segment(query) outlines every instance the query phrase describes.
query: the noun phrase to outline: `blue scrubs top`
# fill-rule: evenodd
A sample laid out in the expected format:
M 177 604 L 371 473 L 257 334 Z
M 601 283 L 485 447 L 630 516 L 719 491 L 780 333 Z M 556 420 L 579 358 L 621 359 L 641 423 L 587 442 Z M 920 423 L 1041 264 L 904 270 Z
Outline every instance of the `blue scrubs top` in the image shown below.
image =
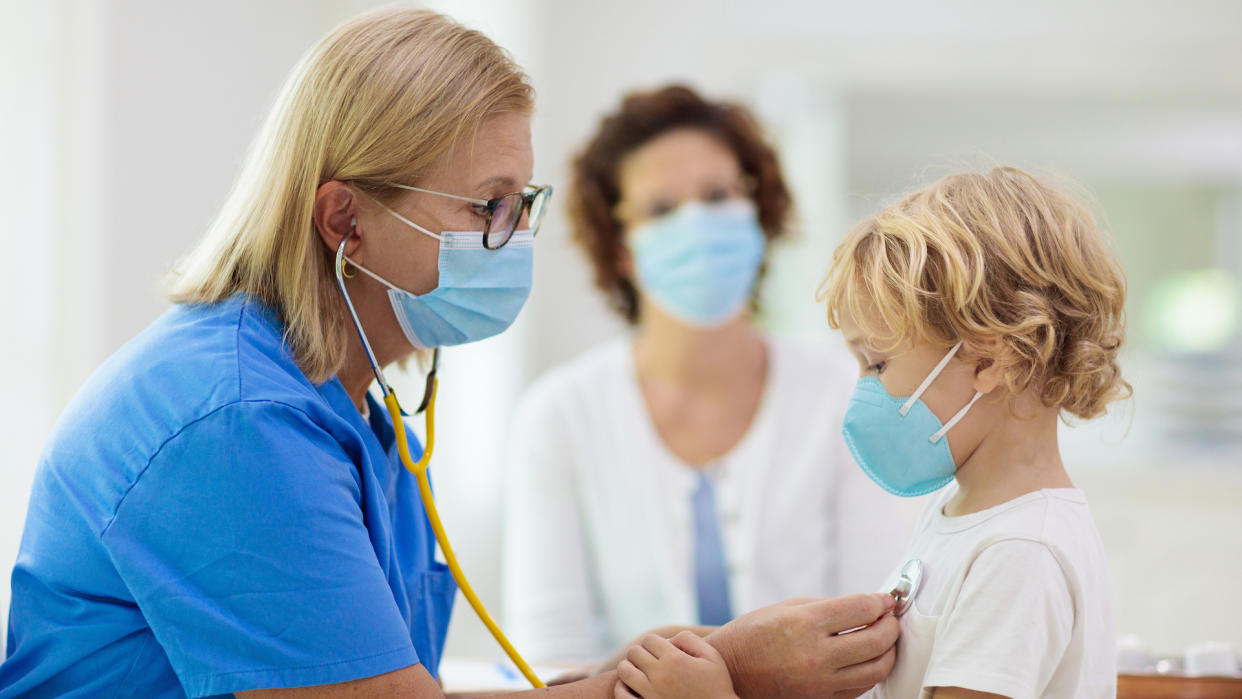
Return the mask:
M 365 422 L 337 380 L 313 385 L 296 366 L 275 312 L 251 299 L 240 296 L 219 304 L 175 307 L 110 358 L 83 386 L 61 417 L 39 463 L 12 585 L 6 659 L 0 667 L 0 697 L 213 696 L 249 689 L 327 684 L 372 676 L 420 663 L 436 675 L 456 588 L 446 567 L 434 560 L 434 540 L 413 478 L 398 461 L 389 414 L 369 396 L 371 419 Z

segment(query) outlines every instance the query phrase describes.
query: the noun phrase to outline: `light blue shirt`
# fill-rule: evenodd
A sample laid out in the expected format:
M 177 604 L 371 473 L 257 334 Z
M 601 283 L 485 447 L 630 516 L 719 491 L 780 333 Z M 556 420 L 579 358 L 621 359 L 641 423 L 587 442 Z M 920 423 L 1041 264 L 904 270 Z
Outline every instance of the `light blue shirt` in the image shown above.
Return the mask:
M 298 368 L 282 339 L 283 328 L 274 311 L 243 296 L 219 304 L 175 307 L 110 358 L 83 386 L 61 417 L 39 462 L 21 546 L 13 573 L 7 656 L 0 668 L 0 696 L 83 696 L 204 697 L 250 689 L 326 684 L 367 677 L 421 663 L 435 676 L 456 588 L 446 568 L 434 560 L 434 540 L 413 479 L 397 459 L 388 412 L 372 400 L 370 423 L 364 420 L 336 379 L 314 386 Z

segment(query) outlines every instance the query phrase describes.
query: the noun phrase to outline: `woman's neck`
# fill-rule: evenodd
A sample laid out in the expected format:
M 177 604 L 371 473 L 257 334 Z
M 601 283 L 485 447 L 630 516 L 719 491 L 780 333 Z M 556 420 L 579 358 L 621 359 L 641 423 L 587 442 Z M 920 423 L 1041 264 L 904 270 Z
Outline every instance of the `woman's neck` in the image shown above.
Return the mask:
M 338 372 L 337 377 L 348 395 L 359 411 L 363 411 L 366 402 L 365 397 L 375 377 L 362 345 L 355 332 L 351 332 L 349 340 L 350 347 L 346 355 L 345 363 Z
M 695 328 L 677 320 L 646 303 L 641 310 L 641 321 L 636 335 L 635 350 L 637 372 L 642 382 L 652 381 L 688 389 L 708 389 L 730 384 L 746 368 L 758 366 L 761 371 L 766 361 L 766 350 L 758 333 L 742 315 L 718 328 Z
M 944 513 L 950 516 L 965 515 L 999 505 L 1031 492 L 1047 488 L 1073 487 L 1060 456 L 1057 438 L 1058 411 L 1040 406 L 1034 413 L 1022 406 L 1010 411 L 1009 406 L 1002 404 L 992 407 L 1004 414 L 958 469 L 956 474 L 959 490 L 945 506 Z M 1018 417 L 1014 414 L 1031 416 L 1026 418 Z

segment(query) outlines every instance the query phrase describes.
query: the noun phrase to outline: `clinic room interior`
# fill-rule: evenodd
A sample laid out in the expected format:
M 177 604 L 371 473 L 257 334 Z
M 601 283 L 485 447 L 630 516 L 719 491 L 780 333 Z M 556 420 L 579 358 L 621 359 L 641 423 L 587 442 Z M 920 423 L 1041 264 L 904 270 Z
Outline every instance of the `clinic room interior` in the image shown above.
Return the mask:
M 507 618 L 504 567 L 507 450 L 523 395 L 540 377 L 631 330 L 594 285 L 591 268 L 572 236 L 568 200 L 573 160 L 600 122 L 628 93 L 679 84 L 750 109 L 779 159 L 792 199 L 792 234 L 772 244 L 758 295 L 757 328 L 839 357 L 846 387 L 857 379 L 840 334 L 829 327 L 817 289 L 850 226 L 909 191 L 949 173 L 1006 164 L 1073 183 L 1104 230 L 1127 278 L 1126 339 L 1118 361 L 1134 392 L 1092 421 L 1065 419 L 1058 429 L 1066 470 L 1087 497 L 1106 552 L 1120 663 L 1180 668 L 1193 649 L 1229 647 L 1242 654 L 1242 376 L 1242 3 L 1225 0 L 1046 0 L 1037 4 L 981 1 L 631 0 L 437 0 L 419 3 L 481 30 L 510 52 L 534 85 L 534 182 L 557 190 L 537 239 L 532 295 L 511 329 L 493 338 L 444 350 L 439 368 L 435 484 L 442 519 L 476 591 L 500 619 Z M 385 4 L 368 0 L 52 0 L 5 3 L 0 11 L 4 209 L 9 253 L 0 312 L 5 364 L 0 481 L 0 562 L 7 574 L 16 558 L 41 447 L 70 397 L 102 361 L 171 306 L 161 286 L 170 268 L 204 231 L 228 193 L 246 149 L 290 66 L 324 33 L 351 15 Z M 460 599 L 449 630 L 443 673 L 495 682 L 503 654 Z M 929 496 L 901 499 L 882 525 L 907 538 Z M 422 364 L 410 362 L 388 375 L 408 404 L 423 392 Z M 557 558 L 547 541 L 521 541 L 527 556 Z M 0 603 L 7 619 L 10 590 L 6 577 Z

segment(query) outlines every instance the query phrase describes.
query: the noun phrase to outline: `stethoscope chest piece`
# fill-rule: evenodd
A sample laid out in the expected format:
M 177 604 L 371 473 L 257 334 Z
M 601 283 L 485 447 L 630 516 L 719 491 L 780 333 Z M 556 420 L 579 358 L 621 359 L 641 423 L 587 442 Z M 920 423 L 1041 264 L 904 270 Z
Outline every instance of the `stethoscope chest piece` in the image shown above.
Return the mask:
M 921 587 L 923 575 L 923 565 L 919 559 L 911 559 L 901 569 L 898 580 L 889 594 L 893 597 L 896 603 L 893 612 L 894 616 L 901 616 L 910 608 Z

